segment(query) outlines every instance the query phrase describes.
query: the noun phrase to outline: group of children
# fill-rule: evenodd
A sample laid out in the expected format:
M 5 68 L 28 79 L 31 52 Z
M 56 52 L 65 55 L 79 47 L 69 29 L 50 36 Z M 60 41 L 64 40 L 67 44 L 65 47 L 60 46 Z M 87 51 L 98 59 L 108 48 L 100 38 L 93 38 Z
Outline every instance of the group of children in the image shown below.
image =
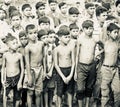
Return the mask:
M 25 4 L 19 6 L 19 8 L 13 5 L 11 0 L 4 0 L 4 1 L 0 8 L 0 60 L 1 82 L 0 89 L 1 87 L 1 93 L 3 96 L 3 106 L 6 107 L 8 98 L 9 99 L 12 89 L 13 99 L 13 107 L 33 107 L 33 103 L 37 107 L 62 107 L 62 103 L 66 103 L 68 107 L 76 107 L 73 103 L 75 99 L 77 106 L 80 107 L 120 107 L 120 59 L 120 49 L 120 37 L 119 39 L 120 31 L 120 0 L 118 0 L 111 2 L 106 2 L 93 0 L 84 2 L 84 6 L 80 1 L 75 1 L 71 4 L 68 3 L 67 0 L 62 1 L 52 0 L 44 1 L 40 1 L 36 2 L 34 6 L 26 2 Z M 4 89 L 2 92 L 2 87 Z

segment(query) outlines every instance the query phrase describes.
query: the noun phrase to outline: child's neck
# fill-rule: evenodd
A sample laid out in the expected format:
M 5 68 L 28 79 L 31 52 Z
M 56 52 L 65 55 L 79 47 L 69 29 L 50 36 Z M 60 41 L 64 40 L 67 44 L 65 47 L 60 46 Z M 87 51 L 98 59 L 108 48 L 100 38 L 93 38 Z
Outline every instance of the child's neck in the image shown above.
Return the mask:
M 29 40 L 29 43 L 33 44 L 37 43 L 37 40 Z
M 65 44 L 62 42 L 60 42 L 60 45 L 63 46 L 67 46 L 67 44 Z
M 71 39 L 77 40 L 77 38 L 76 38 L 72 36 L 71 35 Z
M 20 25 L 16 27 L 13 26 L 13 30 L 16 31 L 14 30 L 18 30 L 22 27 Z

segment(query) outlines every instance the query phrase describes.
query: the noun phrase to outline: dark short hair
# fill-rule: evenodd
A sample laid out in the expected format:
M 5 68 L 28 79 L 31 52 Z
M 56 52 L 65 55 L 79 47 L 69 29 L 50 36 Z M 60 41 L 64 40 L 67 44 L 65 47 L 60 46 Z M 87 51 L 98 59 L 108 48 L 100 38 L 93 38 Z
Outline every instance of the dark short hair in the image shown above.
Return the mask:
M 47 17 L 41 17 L 40 19 L 39 17 L 38 24 L 40 25 L 42 23 L 49 23 L 50 25 L 50 19 Z
M 48 36 L 50 34 L 52 34 L 56 32 L 53 30 L 49 30 L 48 32 Z
M 14 40 L 15 39 L 17 38 L 15 37 L 10 33 L 8 33 L 6 37 L 5 43 L 7 43 Z
M 34 29 L 35 27 L 35 25 L 34 24 L 30 24 L 26 26 L 26 33 L 28 33 L 28 30 Z
M 26 37 L 27 37 L 27 35 L 25 31 L 20 31 L 19 34 L 19 38 Z
M 115 16 L 109 15 L 108 16 L 106 19 L 106 20 L 110 20 L 117 19 Z
M 77 14 L 78 15 L 79 14 L 79 10 L 75 7 L 71 7 L 71 9 L 70 7 L 68 12 L 71 16 L 73 14 Z
M 37 36 L 40 41 L 40 39 L 41 37 L 48 34 L 46 30 L 41 29 L 40 31 L 39 29 Z
M 93 7 L 96 6 L 92 3 L 85 3 L 85 8 L 88 9 L 89 7 Z
M 110 23 L 107 27 L 107 31 L 113 32 L 111 31 L 118 29 L 119 31 L 120 27 L 119 26 L 113 23 Z
M 64 2 L 60 2 L 62 3 L 58 3 L 60 4 L 58 5 L 61 10 L 62 5 L 63 6 L 67 4 Z
M 96 16 L 101 16 L 99 15 L 105 12 L 107 12 L 107 9 L 101 6 L 98 6 L 96 9 Z
M 41 2 L 37 2 L 35 6 L 36 10 L 40 7 L 43 6 L 45 7 L 45 3 Z
M 62 25 L 59 29 L 57 33 L 58 36 L 61 37 L 67 35 L 71 34 L 70 33 L 70 30 L 68 26 L 64 25 Z
M 120 3 L 120 0 L 117 0 L 115 3 L 116 8 Z
M 11 13 L 9 17 L 12 18 L 15 16 L 19 16 L 20 18 L 21 19 L 22 19 L 21 14 L 18 10 L 15 10 L 15 11 Z
M 79 27 L 74 23 L 73 23 L 69 25 L 70 30 L 75 29 L 79 29 Z
M 102 3 L 102 6 L 106 8 L 107 10 L 111 9 L 111 4 L 109 3 Z
M 32 8 L 30 4 L 23 4 L 22 8 L 22 12 L 23 11 L 27 8 L 33 9 Z
M 48 0 L 49 5 L 51 3 L 57 3 L 57 0 Z
M 93 27 L 93 23 L 94 25 L 93 21 L 89 20 L 85 20 L 82 24 L 82 27 L 85 28 Z

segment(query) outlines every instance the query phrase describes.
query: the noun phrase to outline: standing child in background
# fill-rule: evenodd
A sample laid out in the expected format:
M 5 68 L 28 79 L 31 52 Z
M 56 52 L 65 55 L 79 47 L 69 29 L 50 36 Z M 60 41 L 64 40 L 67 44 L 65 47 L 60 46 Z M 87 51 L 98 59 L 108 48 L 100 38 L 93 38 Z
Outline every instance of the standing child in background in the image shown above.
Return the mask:
M 57 71 L 57 89 L 58 103 L 58 107 L 61 107 L 62 101 L 62 97 L 65 93 L 66 91 L 67 95 L 67 99 L 68 105 L 70 107 L 72 107 L 72 98 L 74 87 L 74 82 L 73 78 L 74 70 L 75 62 L 74 49 L 69 45 L 68 44 L 70 40 L 70 32 L 69 27 L 68 27 L 64 25 L 62 26 L 61 27 L 57 33 L 60 40 L 60 44 L 56 47 L 54 51 L 55 53 L 54 52 L 55 67 Z
M 55 39 L 56 35 L 54 31 L 55 30 L 52 30 L 48 31 L 48 39 L 47 37 L 48 44 L 47 42 L 45 49 L 46 47 L 46 53 L 45 51 L 46 55 L 45 53 L 46 61 L 46 68 L 47 66 L 46 71 L 46 79 L 44 81 L 44 93 L 45 107 L 52 107 L 53 96 L 54 94 L 55 84 L 55 80 L 54 75 L 55 77 L 54 68 L 53 55 L 53 51 L 56 46 L 55 45 Z
M 35 90 L 35 94 L 36 100 L 35 98 L 36 103 L 36 107 L 40 107 L 40 101 L 41 93 L 43 90 L 43 76 L 47 75 L 46 74 L 46 69 L 44 49 L 44 43 L 42 41 L 38 41 L 37 34 L 37 29 L 35 25 L 31 24 L 26 26 L 26 32 L 28 36 L 28 40 L 29 40 L 28 44 L 25 48 L 25 56 L 26 66 L 28 81 L 27 85 L 26 83 L 28 89 L 27 94 L 27 99 L 28 107 L 32 107 L 32 99 L 33 93 Z
M 23 56 L 23 60 L 24 68 L 25 70 L 26 68 L 25 63 L 25 48 L 28 43 L 28 39 L 27 35 L 25 31 L 21 31 L 19 34 L 19 38 L 21 45 L 18 50 Z M 25 71 L 24 74 L 23 83 L 22 96 L 21 101 L 22 99 L 22 102 L 21 107 L 25 107 L 27 100 L 27 88 L 24 84 L 26 83 L 24 83 L 26 79 L 27 75 L 26 69 Z
M 22 54 L 18 53 L 17 51 L 18 47 L 18 43 L 16 38 L 9 33 L 8 34 L 8 35 L 6 39 L 6 44 L 8 45 L 9 49 L 9 51 L 5 53 L 4 53 L 3 57 L 2 72 L 1 70 L 2 83 L 5 88 L 6 86 L 6 95 L 7 97 L 11 89 L 13 89 L 14 94 L 13 97 L 13 107 L 19 107 L 20 103 L 21 95 L 20 89 L 22 88 L 22 83 L 24 72 L 23 59 Z M 5 79 L 6 77 L 6 81 L 4 81 Z M 4 100 L 7 99 L 6 97 Z

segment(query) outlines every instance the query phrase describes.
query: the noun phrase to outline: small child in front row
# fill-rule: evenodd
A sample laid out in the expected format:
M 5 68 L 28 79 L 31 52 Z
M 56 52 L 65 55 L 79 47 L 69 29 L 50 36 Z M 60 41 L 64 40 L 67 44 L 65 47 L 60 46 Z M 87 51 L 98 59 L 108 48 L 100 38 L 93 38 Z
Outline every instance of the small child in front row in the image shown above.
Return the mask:
M 57 33 L 58 36 L 60 41 L 60 44 L 55 48 L 54 53 L 54 60 L 55 66 L 57 73 L 57 89 L 58 103 L 58 107 L 59 107 L 63 106 L 61 105 L 62 101 L 62 97 L 65 93 L 66 91 L 68 98 L 67 96 L 68 106 L 71 107 L 72 107 L 72 98 L 74 87 L 74 83 L 73 76 L 75 63 L 74 54 L 74 49 L 69 45 L 68 44 L 70 40 L 70 31 L 68 26 L 63 25 L 62 27 L 61 25 L 61 27 Z
M 25 48 L 28 43 L 28 39 L 27 35 L 25 31 L 21 31 L 19 34 L 19 38 L 21 45 L 18 50 L 23 56 L 23 59 L 24 69 L 26 69 L 25 63 Z M 24 107 L 26 105 L 27 99 L 27 87 L 24 86 L 25 82 L 24 84 L 24 80 L 27 78 L 25 78 L 27 74 L 26 70 L 25 70 L 24 74 L 23 83 L 22 95 L 22 99 L 21 97 L 22 102 L 21 107 Z
M 45 78 L 43 85 L 44 83 L 44 95 L 45 103 L 45 107 L 52 107 L 53 98 L 55 86 L 55 80 L 54 75 L 55 77 L 54 73 L 55 75 L 54 70 L 54 66 L 53 55 L 53 51 L 56 46 L 55 45 L 55 39 L 56 35 L 54 31 L 55 30 L 49 30 L 48 32 L 47 43 L 45 47 L 46 52 L 45 50 L 46 55 L 45 53 L 46 61 L 46 80 Z
M 8 45 L 9 49 L 9 51 L 3 54 L 3 60 L 1 76 L 2 76 L 2 83 L 4 87 L 5 85 L 6 89 L 6 96 L 8 96 L 8 95 L 12 88 L 13 90 L 13 107 L 19 107 L 20 103 L 21 95 L 20 89 L 22 88 L 22 83 L 24 72 L 23 58 L 22 54 L 21 54 L 17 52 L 18 46 L 18 42 L 16 38 L 9 33 L 8 34 L 8 35 L 6 39 L 6 44 Z M 6 82 L 5 80 L 6 77 Z

